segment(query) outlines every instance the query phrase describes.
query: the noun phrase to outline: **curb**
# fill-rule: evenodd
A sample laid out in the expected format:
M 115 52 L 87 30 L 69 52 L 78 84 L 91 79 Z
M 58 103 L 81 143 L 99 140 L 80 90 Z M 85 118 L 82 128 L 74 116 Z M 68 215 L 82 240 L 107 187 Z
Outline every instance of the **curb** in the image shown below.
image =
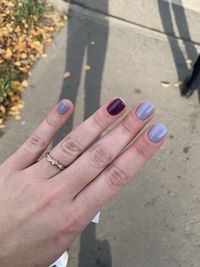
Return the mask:
M 171 0 L 173 1 L 165 0 L 154 0 L 150 1 L 146 0 L 142 0 L 143 4 L 140 0 L 135 0 L 134 3 L 130 0 L 103 0 L 99 1 L 87 0 L 71 0 L 69 4 L 77 5 L 90 10 L 101 13 L 108 16 L 114 17 L 120 20 L 123 20 L 150 30 L 156 31 L 186 41 L 191 42 L 195 44 L 200 44 L 200 34 L 199 30 L 200 26 L 200 3 L 197 3 L 197 0 Z

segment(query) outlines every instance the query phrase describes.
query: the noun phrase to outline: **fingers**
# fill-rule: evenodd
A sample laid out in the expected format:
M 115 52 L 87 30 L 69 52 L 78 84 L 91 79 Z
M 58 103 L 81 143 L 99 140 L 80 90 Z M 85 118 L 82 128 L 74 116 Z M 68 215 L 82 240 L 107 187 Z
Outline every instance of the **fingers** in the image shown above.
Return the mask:
M 70 116 L 73 110 L 73 104 L 68 100 L 63 100 L 55 106 L 50 112 L 41 124 L 36 128 L 32 134 L 24 144 L 7 160 L 11 162 L 13 169 L 23 169 L 27 167 L 36 162 L 48 146 L 56 133 Z
M 59 163 L 66 167 L 72 163 L 98 136 L 100 134 L 108 127 L 117 119 L 124 114 L 125 110 L 125 104 L 123 100 L 119 98 L 115 98 L 110 100 L 106 103 L 90 117 L 67 135 L 50 153 L 52 157 L 56 159 Z M 35 169 L 39 171 L 39 175 L 43 178 L 49 178 L 55 175 L 61 171 L 54 166 L 52 166 L 44 157 L 39 163 L 34 166 Z
M 57 179 L 66 180 L 67 176 L 67 187 L 70 188 L 70 193 L 73 198 L 76 195 L 100 173 L 118 156 L 121 152 L 137 135 L 141 130 L 152 118 L 154 111 L 154 106 L 149 102 L 145 101 L 136 105 L 126 117 L 119 124 L 106 135 L 103 137 L 82 155 L 71 165 L 67 169 L 63 171 L 54 178 Z
M 156 124 L 155 126 L 151 127 L 147 130 L 137 139 L 135 143 L 122 153 L 114 162 L 91 183 L 81 192 L 77 196 L 75 200 L 76 205 L 81 211 L 86 221 L 94 217 L 95 214 L 110 200 L 114 197 L 123 186 L 127 184 L 151 157 L 152 157 L 162 144 L 167 132 L 166 126 L 162 124 Z

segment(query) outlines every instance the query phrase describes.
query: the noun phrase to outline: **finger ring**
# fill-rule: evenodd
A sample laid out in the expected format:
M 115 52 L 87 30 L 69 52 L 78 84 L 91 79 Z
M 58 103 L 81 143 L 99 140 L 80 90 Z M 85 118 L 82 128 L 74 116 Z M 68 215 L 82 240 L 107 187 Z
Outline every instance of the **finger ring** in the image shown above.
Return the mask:
M 46 152 L 45 155 L 47 159 L 47 161 L 51 163 L 53 165 L 57 167 L 61 170 L 64 170 L 64 166 L 61 164 L 51 156 L 49 152 Z

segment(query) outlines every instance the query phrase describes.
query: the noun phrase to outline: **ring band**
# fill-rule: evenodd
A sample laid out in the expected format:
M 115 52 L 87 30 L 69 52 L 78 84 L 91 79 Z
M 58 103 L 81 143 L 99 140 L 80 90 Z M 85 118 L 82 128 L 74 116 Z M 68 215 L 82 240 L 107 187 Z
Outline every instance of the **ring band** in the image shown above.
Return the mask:
M 45 155 L 47 159 L 47 161 L 51 163 L 53 165 L 57 167 L 61 170 L 64 170 L 64 166 L 57 161 L 51 156 L 49 152 L 46 152 Z

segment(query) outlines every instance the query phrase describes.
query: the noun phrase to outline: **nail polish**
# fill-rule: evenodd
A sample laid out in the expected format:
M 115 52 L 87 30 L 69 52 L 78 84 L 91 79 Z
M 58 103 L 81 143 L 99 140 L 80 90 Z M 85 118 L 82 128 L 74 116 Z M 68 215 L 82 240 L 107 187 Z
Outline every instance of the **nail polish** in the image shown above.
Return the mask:
M 109 114 L 113 115 L 117 115 L 118 114 L 123 110 L 124 110 L 125 106 L 125 103 L 120 99 L 119 98 L 115 99 L 107 108 L 107 112 L 108 110 Z
M 167 134 L 167 130 L 168 131 L 166 126 L 165 125 L 161 123 L 157 123 L 157 124 L 153 126 L 153 127 L 148 133 L 148 137 L 151 142 L 156 143 L 160 142 L 165 136 Z
M 61 101 L 59 104 L 57 109 L 58 113 L 62 114 L 66 113 L 69 108 L 69 106 L 65 101 Z
M 138 107 L 136 111 L 136 115 L 138 119 L 143 121 L 147 119 L 154 111 L 155 110 L 154 106 L 151 102 L 147 101 L 144 102 Z

